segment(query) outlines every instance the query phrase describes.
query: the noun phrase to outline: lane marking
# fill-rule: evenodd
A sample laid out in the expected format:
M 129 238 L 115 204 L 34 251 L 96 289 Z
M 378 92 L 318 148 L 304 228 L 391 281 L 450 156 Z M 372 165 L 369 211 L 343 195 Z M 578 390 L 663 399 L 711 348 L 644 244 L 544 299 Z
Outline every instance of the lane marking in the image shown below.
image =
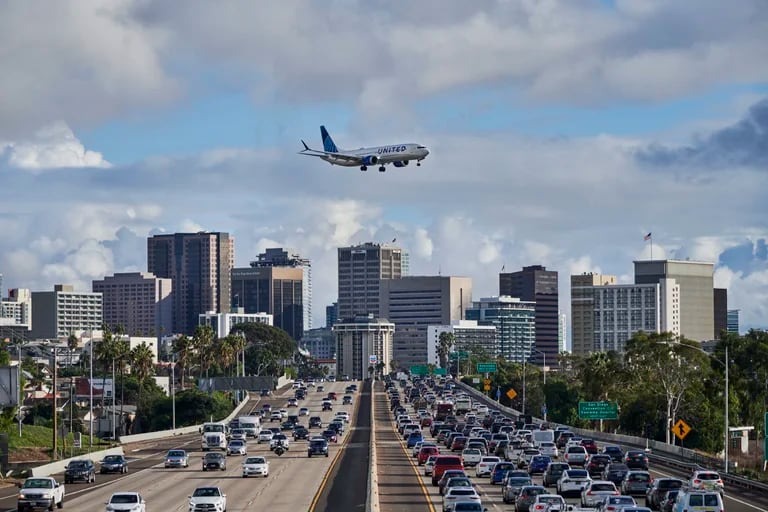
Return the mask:
M 421 476 L 419 470 L 419 466 L 413 462 L 413 458 L 412 454 L 408 452 L 407 446 L 395 425 L 394 421 L 389 420 L 398 441 L 417 478 L 419 485 L 426 500 L 427 505 L 431 512 L 436 512 L 436 509 L 432 501 L 432 497 Z

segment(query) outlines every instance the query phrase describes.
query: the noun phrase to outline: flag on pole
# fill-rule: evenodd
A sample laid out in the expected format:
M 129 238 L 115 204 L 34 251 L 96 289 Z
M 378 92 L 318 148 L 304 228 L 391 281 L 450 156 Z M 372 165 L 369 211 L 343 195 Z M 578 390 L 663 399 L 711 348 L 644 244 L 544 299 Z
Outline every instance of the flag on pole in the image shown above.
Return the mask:
M 503 265 L 501 269 L 501 272 L 504 272 L 505 269 L 505 265 Z
M 650 240 L 652 238 L 652 234 L 650 231 L 648 234 L 644 236 L 643 240 L 646 241 Z
M 396 242 L 396 238 L 397 237 L 393 238 L 391 243 L 395 243 Z

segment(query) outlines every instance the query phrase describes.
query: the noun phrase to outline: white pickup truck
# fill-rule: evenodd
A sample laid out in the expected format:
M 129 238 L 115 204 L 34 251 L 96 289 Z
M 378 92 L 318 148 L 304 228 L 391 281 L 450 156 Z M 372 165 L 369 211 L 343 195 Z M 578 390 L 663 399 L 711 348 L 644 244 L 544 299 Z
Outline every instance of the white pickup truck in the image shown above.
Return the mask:
M 53 477 L 29 477 L 20 486 L 20 491 L 18 496 L 17 507 L 18 512 L 24 512 L 38 509 L 47 510 L 53 510 L 54 506 L 60 509 L 63 507 L 65 492 L 64 484 L 57 482 Z

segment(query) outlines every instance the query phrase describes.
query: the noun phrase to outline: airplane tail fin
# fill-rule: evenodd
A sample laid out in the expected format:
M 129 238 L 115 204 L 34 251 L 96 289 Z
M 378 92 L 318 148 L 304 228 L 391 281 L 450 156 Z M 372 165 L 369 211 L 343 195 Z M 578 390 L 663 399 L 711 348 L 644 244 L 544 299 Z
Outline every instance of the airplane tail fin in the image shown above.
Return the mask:
M 325 127 L 324 125 L 320 127 L 323 146 L 325 151 L 334 153 L 338 152 L 338 149 Z
M 301 139 L 300 139 L 302 144 L 303 144 L 305 152 L 306 151 L 311 151 L 311 150 L 307 144 Z

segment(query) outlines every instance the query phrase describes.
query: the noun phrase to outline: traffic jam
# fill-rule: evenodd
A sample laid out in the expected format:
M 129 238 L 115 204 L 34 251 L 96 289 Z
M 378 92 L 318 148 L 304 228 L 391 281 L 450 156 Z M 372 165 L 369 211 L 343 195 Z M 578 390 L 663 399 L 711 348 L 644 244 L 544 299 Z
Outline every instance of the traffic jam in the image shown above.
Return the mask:
M 512 417 L 474 400 L 449 378 L 412 377 L 386 380 L 385 385 L 393 417 L 393 426 L 402 437 L 403 451 L 410 458 L 433 507 L 444 512 L 481 512 L 495 510 L 513 510 L 517 512 L 561 512 L 585 509 L 602 512 L 724 512 L 724 486 L 718 472 L 709 470 L 695 470 L 689 479 L 651 476 L 647 454 L 642 450 L 626 450 L 614 445 L 598 445 L 595 440 L 578 437 L 565 426 L 533 422 L 531 417 Z

